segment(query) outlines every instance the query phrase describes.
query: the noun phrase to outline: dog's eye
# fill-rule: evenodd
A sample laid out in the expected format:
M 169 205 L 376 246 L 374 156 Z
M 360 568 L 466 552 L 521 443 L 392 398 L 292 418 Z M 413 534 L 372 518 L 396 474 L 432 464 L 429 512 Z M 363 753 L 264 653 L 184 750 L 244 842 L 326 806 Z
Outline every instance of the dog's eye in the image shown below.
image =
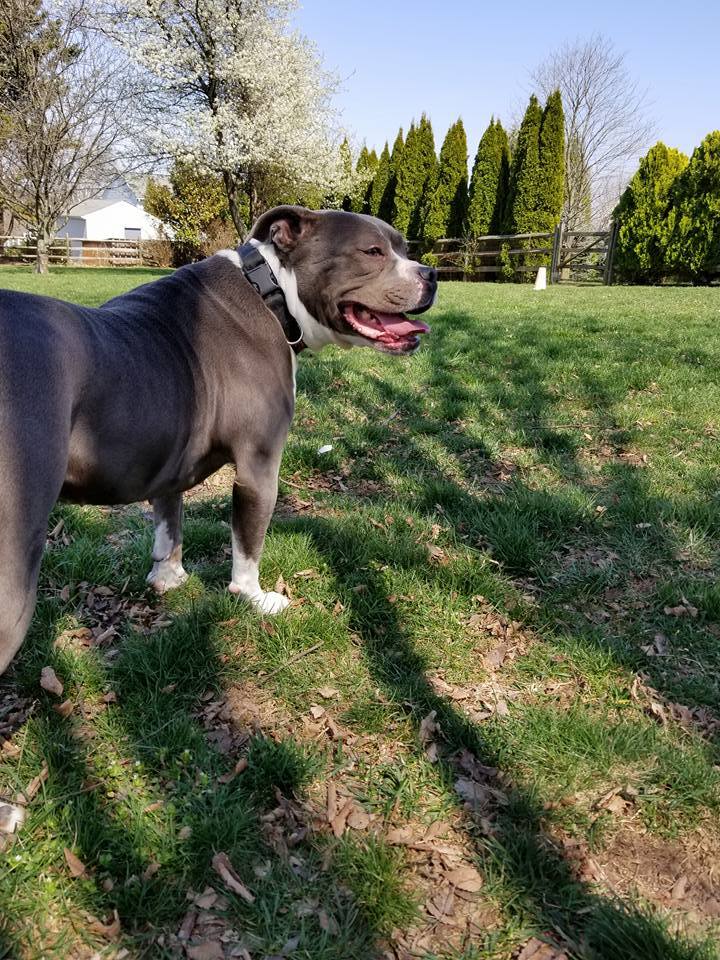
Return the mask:
M 375 257 L 384 256 L 383 249 L 377 246 L 374 246 L 364 251 L 367 255 Z

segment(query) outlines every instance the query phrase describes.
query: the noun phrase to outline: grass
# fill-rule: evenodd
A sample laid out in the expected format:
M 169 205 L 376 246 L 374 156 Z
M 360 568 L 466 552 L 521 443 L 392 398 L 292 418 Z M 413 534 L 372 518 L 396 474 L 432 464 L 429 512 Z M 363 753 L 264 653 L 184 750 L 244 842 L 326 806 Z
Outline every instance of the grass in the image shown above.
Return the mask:
M 12 797 L 48 765 L 49 775 L 27 809 L 28 820 L 4 853 L 0 897 L 6 957 L 181 956 L 177 934 L 193 897 L 212 885 L 220 900 L 198 916 L 191 942 L 224 938 L 225 954 L 347 960 L 384 956 L 509 960 L 536 936 L 575 960 L 712 960 L 719 931 L 716 883 L 720 773 L 718 761 L 720 637 L 718 448 L 720 399 L 717 290 L 557 287 L 539 295 L 526 286 L 445 284 L 423 349 L 407 362 L 359 351 L 301 358 L 295 426 L 283 460 L 281 494 L 260 574 L 267 585 L 282 575 L 296 603 L 285 617 L 265 622 L 228 594 L 229 488 L 224 476 L 187 500 L 187 586 L 160 602 L 143 592 L 150 547 L 150 526 L 140 510 L 57 507 L 34 626 L 16 666 L 0 685 L 0 724 L 22 702 L 30 713 L 0 757 L 0 793 Z M 96 303 L 149 278 L 148 271 L 58 270 L 47 280 L 7 268 L 0 284 Z M 37 682 L 45 664 L 53 664 L 74 710 L 64 718 Z M 210 864 L 216 852 L 226 852 L 254 902 L 228 891 Z M 328 784 L 353 811 L 339 838 L 328 823 Z M 478 872 L 482 886 L 466 892 L 456 883 L 458 868 Z M 88 868 L 79 879 L 68 872 L 63 850 L 70 848 Z M 121 927 L 102 936 L 92 918 L 109 925 L 117 909 Z M 84 641 L 71 633 L 85 625 L 95 632 Z

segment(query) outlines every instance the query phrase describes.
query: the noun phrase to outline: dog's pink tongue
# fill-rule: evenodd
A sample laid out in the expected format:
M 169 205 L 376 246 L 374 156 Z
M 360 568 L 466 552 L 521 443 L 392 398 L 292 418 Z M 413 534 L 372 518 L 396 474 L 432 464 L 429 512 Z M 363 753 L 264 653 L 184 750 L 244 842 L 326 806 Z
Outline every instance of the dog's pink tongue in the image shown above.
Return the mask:
M 386 331 L 397 337 L 404 337 L 416 333 L 424 333 L 429 332 L 429 328 L 426 324 L 403 315 L 383 314 L 379 312 L 376 316 Z

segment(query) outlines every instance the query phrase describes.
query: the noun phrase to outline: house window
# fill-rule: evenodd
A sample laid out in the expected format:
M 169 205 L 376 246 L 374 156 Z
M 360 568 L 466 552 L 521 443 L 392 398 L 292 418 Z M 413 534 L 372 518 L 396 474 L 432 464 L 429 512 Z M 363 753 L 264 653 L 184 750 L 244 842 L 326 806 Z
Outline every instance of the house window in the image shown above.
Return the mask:
M 127 240 L 135 240 L 139 241 L 141 238 L 141 228 L 124 227 L 124 238 Z

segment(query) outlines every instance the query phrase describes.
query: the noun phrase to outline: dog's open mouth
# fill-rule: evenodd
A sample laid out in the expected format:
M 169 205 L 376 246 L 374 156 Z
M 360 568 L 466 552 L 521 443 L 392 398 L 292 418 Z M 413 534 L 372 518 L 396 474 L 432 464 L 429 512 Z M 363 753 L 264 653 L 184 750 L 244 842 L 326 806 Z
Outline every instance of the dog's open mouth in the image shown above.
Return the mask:
M 414 351 L 419 345 L 419 334 L 429 332 L 429 326 L 402 313 L 393 314 L 374 311 L 356 302 L 341 303 L 341 312 L 346 323 L 361 336 L 370 341 L 379 349 L 389 352 L 405 353 Z

